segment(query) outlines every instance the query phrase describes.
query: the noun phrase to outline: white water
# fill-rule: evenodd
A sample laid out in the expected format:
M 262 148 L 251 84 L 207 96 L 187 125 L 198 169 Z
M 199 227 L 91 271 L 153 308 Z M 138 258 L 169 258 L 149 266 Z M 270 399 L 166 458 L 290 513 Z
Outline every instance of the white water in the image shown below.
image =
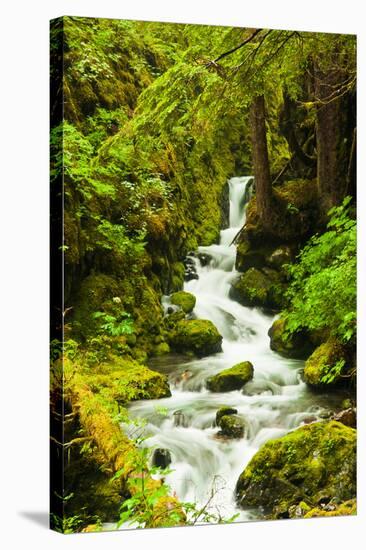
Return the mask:
M 250 512 L 237 509 L 234 497 L 235 485 L 240 474 L 250 459 L 267 440 L 279 437 L 300 425 L 306 417 L 321 415 L 330 404 L 330 397 L 315 395 L 308 391 L 300 377 L 303 361 L 285 359 L 270 350 L 268 332 L 274 318 L 254 309 L 244 307 L 229 298 L 230 281 L 237 275 L 234 268 L 236 248 L 231 242 L 245 221 L 245 191 L 251 177 L 233 178 L 229 181 L 230 199 L 230 228 L 221 231 L 221 244 L 198 248 L 212 257 L 211 263 L 205 267 L 196 262 L 199 279 L 185 283 L 185 289 L 196 296 L 194 315 L 198 318 L 211 320 L 223 336 L 222 352 L 205 358 L 190 360 L 175 356 L 158 358 L 151 367 L 168 374 L 173 397 L 167 399 L 135 402 L 130 408 L 130 417 L 146 419 L 144 434 L 150 436 L 142 444 L 149 447 L 169 449 L 172 459 L 170 468 L 174 471 L 164 478 L 181 501 L 196 501 L 200 506 L 207 502 L 214 487 L 215 495 L 208 508 L 214 512 L 220 511 L 221 517 L 228 517 L 239 512 L 238 522 L 258 517 L 259 512 Z M 244 392 L 212 393 L 205 389 L 205 381 L 209 376 L 246 359 L 254 364 L 254 379 L 245 386 Z M 234 440 L 224 440 L 216 437 L 215 417 L 217 409 L 222 405 L 234 406 L 245 420 L 247 428 L 244 439 Z M 181 412 L 180 416 L 181 422 L 177 422 L 177 411 Z M 160 413 L 162 408 L 166 409 L 165 414 Z

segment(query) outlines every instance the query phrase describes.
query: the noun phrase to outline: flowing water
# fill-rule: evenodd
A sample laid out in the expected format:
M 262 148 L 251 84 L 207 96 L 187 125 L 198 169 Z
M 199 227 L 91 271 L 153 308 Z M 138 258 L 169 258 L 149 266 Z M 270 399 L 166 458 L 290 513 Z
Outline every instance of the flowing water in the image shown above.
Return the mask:
M 280 437 L 303 423 L 308 417 L 317 418 L 326 417 L 332 407 L 336 407 L 340 397 L 327 395 L 317 395 L 309 391 L 301 379 L 302 361 L 284 358 L 269 349 L 268 331 L 275 317 L 263 313 L 258 309 L 244 307 L 229 298 L 230 283 L 237 275 L 235 268 L 236 247 L 230 243 L 245 221 L 245 205 L 248 199 L 251 177 L 237 177 L 229 180 L 230 220 L 229 228 L 222 230 L 220 244 L 199 248 L 199 252 L 209 255 L 212 260 L 205 267 L 195 258 L 198 279 L 187 282 L 183 289 L 196 295 L 195 318 L 211 320 L 223 336 L 222 352 L 199 359 L 170 355 L 152 360 L 151 368 L 168 374 L 172 396 L 165 399 L 135 402 L 129 409 L 131 418 L 145 420 L 144 434 L 150 436 L 141 444 L 149 447 L 169 450 L 171 455 L 171 473 L 164 478 L 181 501 L 196 502 L 203 506 L 214 495 L 208 508 L 226 518 L 239 512 L 238 522 L 260 517 L 260 511 L 245 511 L 237 509 L 234 496 L 237 479 L 250 459 L 267 440 Z M 243 390 L 224 393 L 211 393 L 205 387 L 205 379 L 214 374 L 247 359 L 254 365 L 254 377 Z M 215 425 L 216 411 L 224 405 L 236 408 L 246 423 L 245 436 L 241 439 L 224 439 L 217 436 L 219 429 Z M 163 305 L 168 308 L 170 298 L 165 296 Z

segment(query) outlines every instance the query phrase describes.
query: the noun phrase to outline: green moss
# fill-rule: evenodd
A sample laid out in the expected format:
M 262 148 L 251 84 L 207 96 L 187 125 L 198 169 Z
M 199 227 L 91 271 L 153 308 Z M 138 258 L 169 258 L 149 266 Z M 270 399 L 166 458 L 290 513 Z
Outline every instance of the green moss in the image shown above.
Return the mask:
M 223 392 L 237 390 L 243 387 L 247 382 L 253 378 L 254 371 L 253 366 L 249 361 L 245 361 L 234 366 L 228 369 L 226 369 L 215 375 L 207 379 L 207 387 L 210 391 L 217 392 Z
M 304 371 L 304 379 L 308 385 L 318 388 L 323 388 L 341 383 L 345 379 L 341 378 L 346 374 L 347 367 L 344 348 L 336 339 L 331 339 L 317 347 L 310 357 L 306 360 Z
M 184 320 L 178 321 L 171 333 L 168 336 L 171 347 L 177 351 L 185 353 L 190 352 L 200 356 L 204 356 L 221 351 L 221 347 L 222 337 L 213 323 L 208 320 Z
M 165 342 L 161 342 L 155 347 L 153 351 L 153 355 L 157 356 L 164 355 L 170 352 L 170 348 L 169 344 Z
M 237 414 L 238 410 L 227 406 L 222 406 L 216 413 L 216 425 L 219 426 L 220 424 L 220 419 L 224 416 L 228 416 L 233 414 Z
M 102 394 L 112 400 L 122 403 L 127 403 L 130 401 L 142 399 L 156 399 L 168 397 L 171 395 L 168 382 L 166 376 L 152 370 L 130 359 L 124 358 L 110 357 L 109 361 L 98 365 L 93 370 L 85 373 L 85 380 L 93 392 Z
M 220 430 L 219 434 L 229 438 L 233 438 L 236 439 L 244 437 L 245 427 L 245 423 L 243 419 L 235 414 L 231 414 L 229 415 L 225 415 L 221 417 L 219 425 L 221 429 Z
M 306 518 L 321 517 L 331 517 L 353 515 L 357 515 L 357 504 L 356 499 L 352 499 L 346 501 L 339 504 L 333 504 L 327 505 L 323 507 L 316 507 L 308 511 L 307 512 L 304 517 Z
M 237 279 L 232 283 L 229 295 L 243 305 L 251 307 L 261 307 L 273 309 L 280 309 L 283 305 L 284 286 L 280 275 L 277 271 L 267 268 L 259 269 L 251 267 Z
M 242 506 L 264 506 L 274 513 L 275 509 L 283 511 L 304 500 L 315 505 L 319 502 L 336 497 L 341 500 L 352 499 L 356 493 L 356 431 L 332 420 L 331 422 L 318 422 L 304 426 L 279 439 L 268 441 L 252 459 L 239 478 L 236 489 L 237 499 Z
M 184 312 L 188 314 L 192 312 L 196 304 L 196 300 L 195 296 L 188 292 L 182 291 L 172 293 L 171 298 L 171 303 L 180 307 Z
M 269 330 L 268 334 L 270 338 L 270 348 L 285 357 L 301 359 L 308 357 L 313 350 L 314 346 L 306 332 L 302 331 L 291 335 L 286 332 L 286 323 L 285 319 L 281 318 L 276 320 L 275 320 Z

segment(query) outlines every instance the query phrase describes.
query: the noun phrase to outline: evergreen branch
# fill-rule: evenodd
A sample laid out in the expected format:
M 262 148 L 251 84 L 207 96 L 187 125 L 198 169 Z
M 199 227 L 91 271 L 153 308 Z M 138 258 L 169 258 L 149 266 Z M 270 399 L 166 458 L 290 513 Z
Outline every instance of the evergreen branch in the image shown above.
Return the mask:
M 225 52 L 220 55 L 215 59 L 211 61 L 206 64 L 206 68 L 212 65 L 216 65 L 221 59 L 230 55 L 244 46 L 255 38 L 255 36 L 259 34 L 263 29 L 255 29 L 253 33 L 245 40 L 242 43 L 228 51 Z

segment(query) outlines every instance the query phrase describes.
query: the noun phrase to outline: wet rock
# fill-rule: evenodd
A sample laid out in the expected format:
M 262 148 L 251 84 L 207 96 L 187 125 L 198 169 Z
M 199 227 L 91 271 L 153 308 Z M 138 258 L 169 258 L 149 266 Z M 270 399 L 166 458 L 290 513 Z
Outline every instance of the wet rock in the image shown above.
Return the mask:
M 343 410 L 333 416 L 333 419 L 347 426 L 352 428 L 356 428 L 357 426 L 357 422 L 356 409 L 354 408 L 349 408 L 345 410 Z
M 236 439 L 244 437 L 245 429 L 245 423 L 244 419 L 239 416 L 235 414 L 231 414 L 229 415 L 225 415 L 221 417 L 219 423 L 220 431 L 218 435 L 230 438 L 234 438 Z
M 158 448 L 157 450 L 156 448 L 153 454 L 152 461 L 153 466 L 158 467 L 163 469 L 167 468 L 172 461 L 170 451 L 167 449 Z
M 192 312 L 195 306 L 196 302 L 196 297 L 192 294 L 188 292 L 183 291 L 179 291 L 172 294 L 170 298 L 171 299 L 171 303 L 175 305 L 180 307 L 187 315 Z
M 356 494 L 356 430 L 335 421 L 316 422 L 299 428 L 281 438 L 266 442 L 251 460 L 239 478 L 236 489 L 236 497 L 241 507 L 262 506 L 267 508 L 274 517 L 288 517 L 290 508 L 304 501 L 315 506 L 325 497 L 328 503 L 332 498 L 337 497 L 342 501 L 354 498 Z
M 184 268 L 184 280 L 187 282 L 191 280 L 198 279 L 199 277 L 197 273 L 195 260 L 193 251 L 183 260 Z
M 347 371 L 347 365 L 344 348 L 337 340 L 331 338 L 326 342 L 317 347 L 310 357 L 306 360 L 304 371 L 304 379 L 307 384 L 317 389 L 322 389 L 340 384 L 344 380 L 343 376 Z
M 237 409 L 230 407 L 222 406 L 216 413 L 216 425 L 219 426 L 220 424 L 220 420 L 223 416 L 227 416 L 234 415 L 238 413 Z
M 300 331 L 295 334 L 288 334 L 286 331 L 286 321 L 281 318 L 274 321 L 268 332 L 270 339 L 270 348 L 285 357 L 297 359 L 303 359 L 309 356 L 314 349 L 314 345 L 310 340 L 306 332 L 304 331 Z
M 198 356 L 204 356 L 219 352 L 221 349 L 222 337 L 213 323 L 208 320 L 187 320 L 185 319 L 178 322 L 169 337 L 169 342 L 172 348 L 179 352 L 186 353 L 190 352 Z
M 249 361 L 245 361 L 234 366 L 228 369 L 226 369 L 207 379 L 206 383 L 208 390 L 215 392 L 226 392 L 241 389 L 247 382 L 253 378 L 254 371 L 253 366 Z
M 209 254 L 201 252 L 200 251 L 197 255 L 198 258 L 200 262 L 201 266 L 205 267 L 206 266 L 211 262 L 212 258 Z
M 191 268 L 185 270 L 184 279 L 187 282 L 191 280 L 198 280 L 199 278 L 199 277 L 195 269 Z
M 284 294 L 285 288 L 280 274 L 275 270 L 267 268 L 260 269 L 251 267 L 233 282 L 230 289 L 230 297 L 245 306 L 252 307 L 261 307 L 267 309 L 281 309 L 284 304 Z
M 238 271 L 243 272 L 247 271 L 250 268 L 254 268 L 258 269 L 263 268 L 266 264 L 266 260 L 263 254 L 257 251 L 252 250 L 248 250 L 246 253 L 237 254 L 235 266 Z
M 176 427 L 187 427 L 188 425 L 187 419 L 186 418 L 184 414 L 181 410 L 178 410 L 173 413 L 173 419 L 175 428 Z
M 306 417 L 302 421 L 304 425 L 309 424 L 318 421 L 318 418 L 315 416 L 311 415 Z

